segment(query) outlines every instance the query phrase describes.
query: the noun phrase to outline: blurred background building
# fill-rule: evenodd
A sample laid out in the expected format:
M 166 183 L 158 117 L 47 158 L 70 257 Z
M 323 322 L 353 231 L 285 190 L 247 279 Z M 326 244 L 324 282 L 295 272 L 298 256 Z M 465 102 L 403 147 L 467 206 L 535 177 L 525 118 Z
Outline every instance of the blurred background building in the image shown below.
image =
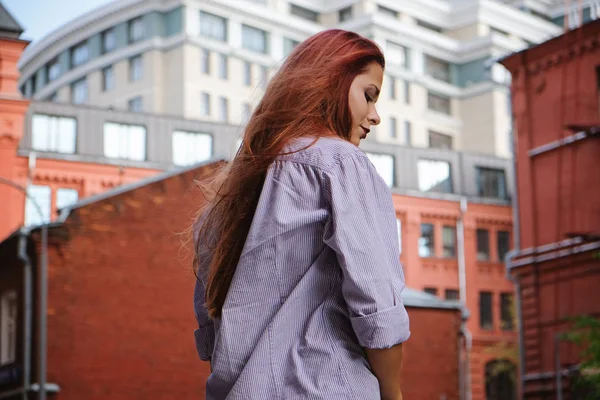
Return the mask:
M 446 361 L 457 355 L 456 363 L 444 361 L 435 398 L 456 398 L 453 387 L 458 384 L 462 399 L 516 399 L 518 354 L 512 282 L 505 276 L 504 259 L 509 249 L 517 247 L 511 203 L 521 194 L 515 190 L 509 72 L 496 60 L 561 34 L 565 28 L 596 17 L 600 11 L 597 1 L 570 2 L 571 6 L 555 1 L 432 0 L 394 1 L 389 0 L 321 1 L 246 0 L 176 1 L 114 1 L 74 20 L 31 44 L 19 39 L 22 29 L 0 3 L 0 177 L 25 189 L 26 195 L 0 182 L 0 198 L 7 211 L 0 217 L 0 240 L 7 238 L 3 249 L 13 249 L 18 238 L 34 233 L 30 243 L 38 243 L 35 227 L 48 222 L 62 224 L 58 209 L 80 208 L 90 196 L 117 195 L 121 186 L 141 185 L 156 174 L 214 160 L 229 160 L 236 151 L 244 124 L 263 93 L 268 80 L 296 44 L 320 30 L 335 27 L 352 30 L 374 39 L 384 50 L 388 66 L 378 107 L 383 122 L 361 146 L 393 192 L 398 222 L 398 236 L 408 287 L 437 296 L 444 308 L 461 305 L 471 316 L 448 335 L 459 344 L 454 356 L 440 355 Z M 10 327 L 24 325 L 23 292 L 0 285 L 0 295 L 6 294 L 6 315 L 14 315 Z M 3 343 L 12 343 L 17 352 L 0 362 L 0 382 L 22 358 L 17 357 L 25 338 L 2 325 Z M 72 384 L 66 374 L 58 374 L 53 381 L 66 394 Z M 50 286 L 55 285 L 57 305 L 64 282 L 50 277 Z M 407 374 L 415 380 L 422 371 L 416 367 Z M 416 341 L 411 352 L 428 349 Z M 62 266 L 51 252 L 50 266 Z M 53 333 L 59 336 L 69 322 Z

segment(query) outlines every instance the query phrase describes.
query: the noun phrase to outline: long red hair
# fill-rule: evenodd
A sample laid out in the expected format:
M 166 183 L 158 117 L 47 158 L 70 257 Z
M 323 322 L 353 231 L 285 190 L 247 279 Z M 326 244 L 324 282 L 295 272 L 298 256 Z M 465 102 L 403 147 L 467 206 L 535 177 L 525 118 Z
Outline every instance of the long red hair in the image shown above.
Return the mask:
M 349 108 L 348 94 L 352 80 L 374 62 L 385 68 L 384 55 L 374 42 L 355 33 L 341 30 L 327 30 L 314 35 L 296 47 L 270 82 L 263 97 L 245 128 L 242 144 L 233 161 L 222 170 L 213 181 L 203 187 L 208 196 L 208 203 L 199 213 L 201 221 L 196 241 L 196 264 L 208 269 L 202 273 L 207 277 L 206 288 L 206 307 L 211 318 L 219 318 L 247 236 L 262 189 L 267 170 L 271 164 L 291 140 L 305 136 L 328 136 L 335 135 L 350 140 L 352 120 Z M 203 259 L 202 254 L 211 254 L 208 259 Z

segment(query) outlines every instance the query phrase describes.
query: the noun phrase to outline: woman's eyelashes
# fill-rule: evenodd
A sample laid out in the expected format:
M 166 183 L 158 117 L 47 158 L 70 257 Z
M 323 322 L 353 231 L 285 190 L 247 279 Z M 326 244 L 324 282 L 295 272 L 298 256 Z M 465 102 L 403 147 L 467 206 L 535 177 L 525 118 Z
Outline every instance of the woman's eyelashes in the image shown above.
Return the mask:
M 368 103 L 371 102 L 373 102 L 372 98 L 370 97 L 368 93 L 365 92 L 365 98 Z

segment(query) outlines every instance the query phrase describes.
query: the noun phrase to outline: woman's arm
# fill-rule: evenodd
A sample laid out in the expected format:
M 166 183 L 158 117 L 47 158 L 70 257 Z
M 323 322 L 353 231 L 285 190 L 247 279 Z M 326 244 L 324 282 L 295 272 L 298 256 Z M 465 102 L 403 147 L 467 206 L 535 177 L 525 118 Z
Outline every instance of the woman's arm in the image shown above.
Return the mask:
M 390 348 L 382 349 L 372 349 L 364 348 L 373 373 L 379 381 L 381 397 L 382 400 L 402 400 L 400 379 L 402 355 L 402 343 Z

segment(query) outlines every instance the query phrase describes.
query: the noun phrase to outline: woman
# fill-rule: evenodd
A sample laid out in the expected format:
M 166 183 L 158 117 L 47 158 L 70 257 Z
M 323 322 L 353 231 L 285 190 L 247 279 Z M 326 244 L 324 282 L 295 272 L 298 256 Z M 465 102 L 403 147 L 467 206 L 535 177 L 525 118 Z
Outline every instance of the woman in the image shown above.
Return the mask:
M 241 148 L 229 167 L 210 186 L 215 189 L 197 225 L 196 252 L 198 279 L 195 292 L 195 309 L 199 327 L 194 334 L 200 359 L 210 361 L 212 372 L 207 381 L 206 399 L 401 399 L 399 374 L 403 342 L 410 336 L 407 314 L 401 300 L 404 279 L 399 257 L 395 215 L 391 193 L 364 153 L 357 146 L 380 121 L 375 106 L 383 79 L 384 57 L 375 43 L 352 32 L 333 30 L 318 33 L 298 46 L 272 80 L 247 126 Z

